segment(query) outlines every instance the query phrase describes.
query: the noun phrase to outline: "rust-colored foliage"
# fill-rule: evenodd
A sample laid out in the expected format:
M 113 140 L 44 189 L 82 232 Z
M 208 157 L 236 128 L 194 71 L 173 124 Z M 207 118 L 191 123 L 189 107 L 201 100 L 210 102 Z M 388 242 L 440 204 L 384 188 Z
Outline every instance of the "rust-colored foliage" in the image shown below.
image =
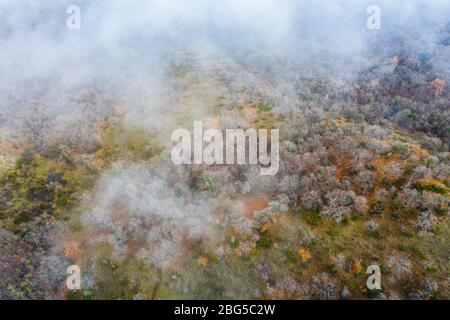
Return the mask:
M 443 90 L 446 84 L 445 80 L 440 79 L 436 79 L 431 82 L 431 83 L 433 87 L 435 90 L 435 96 L 437 97 L 441 97 L 442 93 Z

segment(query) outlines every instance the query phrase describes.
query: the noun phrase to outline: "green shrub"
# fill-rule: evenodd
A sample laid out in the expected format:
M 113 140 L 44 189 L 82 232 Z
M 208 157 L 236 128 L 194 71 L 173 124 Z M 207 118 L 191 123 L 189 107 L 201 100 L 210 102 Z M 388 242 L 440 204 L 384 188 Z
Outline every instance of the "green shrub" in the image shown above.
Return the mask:
M 298 258 L 296 252 L 293 250 L 287 250 L 286 253 L 286 255 L 288 259 L 291 263 L 296 263 L 298 262 Z
M 303 218 L 306 222 L 312 226 L 316 227 L 320 225 L 322 223 L 323 219 L 318 211 L 308 211 L 304 209 L 300 209 L 298 212 L 298 213 L 302 219 Z
M 447 193 L 446 190 L 438 185 L 434 184 L 423 184 L 419 182 L 417 182 L 415 186 L 416 190 L 422 193 L 426 191 L 428 191 L 444 195 Z

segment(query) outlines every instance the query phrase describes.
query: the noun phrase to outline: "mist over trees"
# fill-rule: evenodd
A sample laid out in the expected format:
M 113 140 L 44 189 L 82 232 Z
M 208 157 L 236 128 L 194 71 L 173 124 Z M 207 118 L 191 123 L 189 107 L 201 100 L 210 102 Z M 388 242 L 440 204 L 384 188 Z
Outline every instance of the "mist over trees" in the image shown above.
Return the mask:
M 369 30 L 366 26 L 368 2 L 340 1 L 195 1 L 76 1 L 81 11 L 81 30 L 66 29 L 68 1 L 21 1 L 0 1 L 0 262 L 0 299 L 162 299 L 166 298 L 209 299 L 346 299 L 350 298 L 413 299 L 448 298 L 449 189 L 450 95 L 450 26 L 448 1 L 381 2 L 381 30 Z M 170 160 L 170 133 L 177 128 L 192 128 L 193 122 L 202 120 L 207 128 L 280 129 L 280 168 L 276 176 L 261 176 L 256 165 L 173 165 Z M 372 264 L 379 264 L 386 279 L 381 292 L 365 289 L 365 269 Z M 72 293 L 65 288 L 66 266 L 81 265 L 83 290 Z

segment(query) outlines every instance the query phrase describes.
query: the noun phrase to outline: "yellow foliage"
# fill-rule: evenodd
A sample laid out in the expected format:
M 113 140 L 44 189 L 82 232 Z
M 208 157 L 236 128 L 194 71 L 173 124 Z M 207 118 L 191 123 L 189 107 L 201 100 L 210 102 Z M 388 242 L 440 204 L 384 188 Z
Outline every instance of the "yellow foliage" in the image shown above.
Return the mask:
M 298 253 L 303 262 L 310 260 L 308 259 L 311 259 L 311 255 L 309 251 L 306 249 L 300 248 L 298 252 Z
M 266 223 L 262 225 L 260 229 L 260 232 L 264 232 L 268 230 L 270 226 L 268 223 Z
M 381 181 L 385 180 L 390 181 L 394 181 L 398 179 L 403 173 L 404 169 L 406 166 L 406 162 L 401 160 L 393 159 L 388 159 L 383 157 L 379 157 L 374 163 L 376 168 L 377 176 L 378 180 Z M 396 176 L 397 172 L 400 176 Z M 397 170 L 392 168 L 399 168 Z
M 362 269 L 361 263 L 357 262 L 352 265 L 352 270 L 356 273 L 358 274 L 361 273 Z
M 345 126 L 349 125 L 349 123 L 346 119 L 342 117 L 338 117 L 335 121 L 336 125 L 341 126 Z
M 208 263 L 208 259 L 205 257 L 199 257 L 198 260 L 199 265 L 203 266 L 204 268 Z
M 410 152 L 419 156 L 420 157 L 427 157 L 429 156 L 429 152 L 421 146 L 417 144 L 408 144 L 408 146 L 410 150 Z

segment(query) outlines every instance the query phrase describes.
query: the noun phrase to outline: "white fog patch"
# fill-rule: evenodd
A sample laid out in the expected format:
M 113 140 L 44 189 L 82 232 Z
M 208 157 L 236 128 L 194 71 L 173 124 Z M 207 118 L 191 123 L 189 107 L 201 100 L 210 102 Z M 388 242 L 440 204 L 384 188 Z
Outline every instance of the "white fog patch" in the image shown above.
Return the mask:
M 144 259 L 149 263 L 157 267 L 167 267 L 175 260 L 183 256 L 183 249 L 193 245 L 204 244 L 209 245 L 213 243 L 215 238 L 214 227 L 214 218 L 217 208 L 214 200 L 196 198 L 182 191 L 183 187 L 179 182 L 177 186 L 170 185 L 168 178 L 169 174 L 163 169 L 152 170 L 144 165 L 125 166 L 118 164 L 100 179 L 96 192 L 92 197 L 92 209 L 83 214 L 82 219 L 85 225 L 93 232 L 93 243 L 108 243 L 114 247 L 116 255 L 120 258 L 136 254 Z
M 364 47 L 366 32 L 367 7 L 373 3 L 369 1 L 327 0 L 319 2 L 310 0 L 262 0 L 234 0 L 215 2 L 205 0 L 195 1 L 183 1 L 179 0 L 163 1 L 159 0 L 126 2 L 117 0 L 107 1 L 76 1 L 83 15 L 83 29 L 78 32 L 70 32 L 66 29 L 67 7 L 73 4 L 71 0 L 34 2 L 20 0 L 0 2 L 0 17 L 5 26 L 0 34 L 0 42 L 7 50 L 0 64 L 7 72 L 19 67 L 21 72 L 16 77 L 27 78 L 35 76 L 44 77 L 50 75 L 68 76 L 84 70 L 86 78 L 111 71 L 103 68 L 114 62 L 126 67 L 138 65 L 133 57 L 141 58 L 140 63 L 148 62 L 158 50 L 162 39 L 175 42 L 188 36 L 188 41 L 205 37 L 217 44 L 235 43 L 239 47 L 262 45 L 271 53 L 288 49 L 314 47 L 341 55 L 354 54 Z M 419 17 L 438 21 L 449 6 L 448 1 L 440 0 L 424 1 L 403 1 L 395 2 L 383 0 L 376 2 L 388 22 L 411 27 L 417 26 Z M 147 51 L 147 55 L 143 56 L 141 51 Z
M 80 0 L 75 3 L 80 9 L 83 27 L 78 30 L 67 30 L 67 9 L 74 1 L 18 1 L 0 1 L 0 53 L 0 116 L 2 135 L 7 138 L 25 134 L 36 145 L 46 141 L 64 145 L 69 138 L 68 146 L 90 152 L 97 144 L 89 137 L 98 125 L 92 114 L 107 120 L 115 103 L 120 103 L 131 118 L 145 118 L 143 126 L 150 128 L 159 121 L 158 115 L 168 111 L 167 97 L 175 100 L 180 83 L 167 76 L 172 68 L 186 63 L 185 48 L 198 57 L 205 57 L 211 54 L 211 50 L 227 60 L 260 72 L 262 77 L 287 91 L 283 96 L 295 97 L 295 91 L 286 84 L 298 76 L 309 77 L 313 65 L 315 73 L 343 78 L 355 76 L 368 62 L 367 51 L 374 36 L 366 27 L 368 1 L 348 1 L 276 0 L 184 1 L 179 0 L 163 1 L 96 1 Z M 380 8 L 383 19 L 382 31 L 394 25 L 418 30 L 422 27 L 445 22 L 450 3 L 444 0 L 395 2 L 383 0 L 376 3 Z M 433 65 L 438 73 L 448 74 L 448 63 L 442 58 L 449 49 L 438 45 L 435 36 L 424 33 L 412 49 L 420 53 L 426 46 L 434 54 Z M 83 89 L 92 92 L 103 100 L 108 99 L 114 104 L 89 102 L 89 109 L 74 101 Z M 274 111 L 289 110 L 292 103 L 281 99 L 283 106 L 274 106 Z M 33 122 L 38 122 L 31 133 L 25 129 Z M 286 73 L 286 67 L 293 67 L 296 73 Z M 249 79 L 241 79 L 245 86 Z M 325 65 L 321 61 L 334 61 Z

